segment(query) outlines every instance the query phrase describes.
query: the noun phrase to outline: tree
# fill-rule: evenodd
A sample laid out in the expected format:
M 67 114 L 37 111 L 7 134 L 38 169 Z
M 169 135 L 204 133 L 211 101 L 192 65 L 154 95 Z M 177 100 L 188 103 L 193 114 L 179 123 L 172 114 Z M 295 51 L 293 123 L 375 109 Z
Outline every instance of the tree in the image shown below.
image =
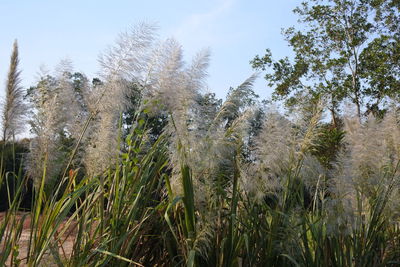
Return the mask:
M 257 56 L 251 61 L 254 68 L 265 70 L 271 67 L 273 72 L 266 74 L 265 79 L 275 88 L 273 96 L 275 100 L 284 100 L 287 106 L 294 106 L 300 104 L 302 99 L 326 98 L 327 107 L 331 114 L 333 124 L 336 125 L 338 113 L 344 100 L 350 100 L 354 105 L 360 121 L 364 112 L 369 113 L 374 109 L 381 108 L 383 100 L 394 97 L 399 81 L 398 71 L 400 50 L 394 28 L 399 26 L 388 18 L 398 14 L 395 9 L 389 7 L 388 1 L 356 0 L 331 0 L 327 1 L 313 0 L 308 2 L 303 2 L 301 6 L 296 8 L 293 12 L 299 15 L 299 21 L 303 26 L 299 31 L 292 27 L 283 31 L 285 37 L 295 54 L 293 62 L 287 57 L 274 62 L 270 49 L 263 57 Z M 385 21 L 381 23 L 374 23 L 374 21 Z
M 361 63 L 362 76 L 367 82 L 369 86 L 366 92 L 371 99 L 367 105 L 367 110 L 371 111 L 374 115 L 382 116 L 386 109 L 379 108 L 380 104 L 385 102 L 385 97 L 390 97 L 398 102 L 400 99 L 400 13 L 400 2 L 395 0 L 375 0 L 370 2 L 371 7 L 375 10 L 374 22 L 378 25 L 376 28 L 379 35 L 369 43 L 366 49 L 360 54 L 362 65 Z
M 14 42 L 13 49 L 10 62 L 10 66 L 7 78 L 6 85 L 5 100 L 2 111 L 3 135 L 3 140 L 4 142 L 12 138 L 14 139 L 15 135 L 21 133 L 24 127 L 23 118 L 24 120 L 25 105 L 23 100 L 24 94 L 23 89 L 20 84 L 21 80 L 20 75 L 21 71 L 18 68 L 19 61 L 18 52 L 18 44 L 16 39 Z
M 380 29 L 384 29 L 380 32 L 386 34 L 394 36 L 398 38 L 400 37 L 400 24 L 398 23 L 400 20 L 400 2 L 397 0 L 374 0 L 370 2 L 371 7 L 376 10 L 374 20 L 381 25 Z

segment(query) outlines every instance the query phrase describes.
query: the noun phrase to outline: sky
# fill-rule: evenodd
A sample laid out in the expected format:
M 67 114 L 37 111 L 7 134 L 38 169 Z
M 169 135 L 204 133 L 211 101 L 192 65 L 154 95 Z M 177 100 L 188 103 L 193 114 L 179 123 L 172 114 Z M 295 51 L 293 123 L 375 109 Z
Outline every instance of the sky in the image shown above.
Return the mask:
M 20 68 L 22 72 L 23 86 L 28 87 L 35 83 L 41 65 L 52 71 L 60 60 L 67 58 L 73 62 L 74 70 L 85 73 L 89 78 L 96 77 L 99 67 L 97 59 L 99 54 L 115 41 L 117 34 L 140 22 L 156 23 L 159 27 L 158 34 L 162 40 L 173 36 L 183 47 L 185 60 L 189 62 L 196 52 L 204 48 L 211 48 L 211 56 L 208 81 L 209 91 L 216 93 L 217 97 L 224 98 L 230 86 L 236 87 L 253 73 L 249 62 L 256 54 L 263 55 L 266 48 L 270 48 L 275 59 L 292 54 L 281 34 L 281 29 L 296 25 L 297 19 L 292 10 L 301 2 L 297 0 L 204 0 L 200 1 L 178 0 L 116 0 L 112 1 L 100 0 L 0 0 L 0 97 L 4 97 L 4 87 L 14 38 L 18 40 L 20 57 Z M 269 98 L 272 91 L 267 85 L 261 74 L 253 88 L 262 98 Z

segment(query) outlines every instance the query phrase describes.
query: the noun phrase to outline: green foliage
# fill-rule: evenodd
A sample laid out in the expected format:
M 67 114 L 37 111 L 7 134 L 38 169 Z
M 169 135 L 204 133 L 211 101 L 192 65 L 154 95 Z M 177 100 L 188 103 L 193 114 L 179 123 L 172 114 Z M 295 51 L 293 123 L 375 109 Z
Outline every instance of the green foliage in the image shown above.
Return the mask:
M 5 172 L 15 172 L 21 165 L 22 167 L 22 160 L 27 152 L 29 151 L 28 147 L 29 143 L 29 139 L 24 139 L 20 141 L 12 143 L 7 143 L 1 142 L 0 145 L 0 153 L 2 161 L 2 167 Z
M 26 155 L 29 151 L 28 146 L 28 140 L 22 140 L 22 141 L 11 143 L 12 142 L 0 143 L 1 170 L 1 174 L 4 179 L 0 179 L 0 210 L 4 211 L 8 209 L 12 200 L 14 197 L 21 181 L 17 181 L 17 177 L 25 177 L 25 171 L 23 167 L 23 160 Z M 29 208 L 26 202 L 21 202 L 21 209 L 25 208 Z
M 400 69 L 400 43 L 398 40 L 386 35 L 382 35 L 370 42 L 360 55 L 360 62 L 361 76 L 367 81 L 368 85 L 364 90 L 364 94 L 371 99 L 366 103 L 367 111 L 379 116 L 379 112 L 383 109 L 381 103 L 385 104 L 385 97 L 388 97 L 399 100 L 400 81 L 399 77 Z
M 299 16 L 299 22 L 303 26 L 298 30 L 294 27 L 283 30 L 283 35 L 295 54 L 293 60 L 286 58 L 274 61 L 271 52 L 268 48 L 264 56 L 256 56 L 251 62 L 253 68 L 263 70 L 272 69 L 265 76 L 269 86 L 274 87 L 273 96 L 275 100 L 284 100 L 287 106 L 300 105 L 303 97 L 326 99 L 328 109 L 331 113 L 334 123 L 344 100 L 349 100 L 354 104 L 360 119 L 363 111 L 367 113 L 373 112 L 377 114 L 388 99 L 398 99 L 398 90 L 400 78 L 398 74 L 400 51 L 398 47 L 399 34 L 398 25 L 394 22 L 399 13 L 398 5 L 390 1 L 338 1 L 334 0 L 326 1 L 314 1 L 304 2 L 293 11 Z
M 334 127 L 330 124 L 325 124 L 320 126 L 319 133 L 312 149 L 312 154 L 317 157 L 317 158 L 323 166 L 329 169 L 332 167 L 332 163 L 336 162 L 338 153 L 343 146 L 343 140 L 345 132 L 338 127 Z

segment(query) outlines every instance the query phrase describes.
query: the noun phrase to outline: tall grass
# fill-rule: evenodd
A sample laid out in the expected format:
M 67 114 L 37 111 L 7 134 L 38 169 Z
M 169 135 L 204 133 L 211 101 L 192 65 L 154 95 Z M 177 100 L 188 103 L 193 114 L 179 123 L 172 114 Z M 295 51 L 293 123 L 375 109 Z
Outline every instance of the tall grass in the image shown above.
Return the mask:
M 37 102 L 37 131 L 26 162 L 18 163 L 16 155 L 10 156 L 11 143 L 2 146 L 2 157 L 0 169 L 0 191 L 5 193 L 8 209 L 0 219 L 0 265 L 53 266 L 383 266 L 400 265 L 400 187 L 400 127 L 396 107 L 382 119 L 369 118 L 362 122 L 347 117 L 343 130 L 321 126 L 322 103 L 297 120 L 292 120 L 258 103 L 252 87 L 257 75 L 253 75 L 237 88 L 232 88 L 225 102 L 221 104 L 202 94 L 209 58 L 208 50 L 199 53 L 188 67 L 182 59 L 182 47 L 171 38 L 155 47 L 154 27 L 143 25 L 119 37 L 117 44 L 101 57 L 103 81 L 92 87 L 83 79 L 83 87 L 76 91 L 65 70 L 58 79 L 44 78 L 37 87 L 36 97 L 49 99 Z M 22 206 L 28 190 L 34 191 L 30 209 Z M 130 125 L 122 124 L 128 109 L 135 111 Z M 139 96 L 136 103 L 132 103 L 132 82 Z M 80 106 L 76 114 L 67 114 L 68 106 Z M 56 144 L 71 138 L 63 151 Z M 154 131 L 158 122 L 165 127 L 160 131 Z
M 215 180 L 211 183 L 222 188 L 215 188 L 200 202 L 196 200 L 200 189 L 195 186 L 211 182 L 201 179 L 210 174 L 204 173 L 200 178 L 189 161 L 191 151 L 178 142 L 181 153 L 180 168 L 182 191 L 176 191 L 171 185 L 172 177 L 168 134 L 163 134 L 152 144 L 147 137 L 147 122 L 139 115 L 136 125 L 123 143 L 125 148 L 114 166 L 98 176 L 77 179 L 77 170 L 68 171 L 50 196 L 44 189 L 44 178 L 36 192 L 31 211 L 22 213 L 18 211 L 26 179 L 11 171 L 2 173 L 0 178 L 3 186 L 11 186 L 4 182 L 9 175 L 14 177 L 17 189 L 10 201 L 9 209 L 2 219 L 0 227 L 1 241 L 0 264 L 38 266 L 48 265 L 69 266 L 149 266 L 157 265 L 222 266 L 392 266 L 399 264 L 400 252 L 398 248 L 400 235 L 396 206 L 398 195 L 399 161 L 376 171 L 382 182 L 373 185 L 375 191 L 366 196 L 358 183 L 354 183 L 351 202 L 335 190 L 338 182 L 333 175 L 341 170 L 332 171 L 327 177 L 320 173 L 316 184 L 310 184 L 311 177 L 304 177 L 305 169 L 310 168 L 307 154 L 317 133 L 318 114 L 316 114 L 304 131 L 295 131 L 296 139 L 280 169 L 278 185 L 269 190 L 261 200 L 246 185 L 250 169 L 248 163 L 241 159 L 242 140 L 232 128 L 227 128 L 225 132 L 233 147 L 232 168 L 220 170 L 216 174 L 228 180 L 222 183 Z M 29 234 L 28 242 L 22 243 L 21 236 Z M 24 221 L 29 221 L 29 227 L 24 226 Z M 64 245 L 68 242 L 72 245 L 68 248 Z

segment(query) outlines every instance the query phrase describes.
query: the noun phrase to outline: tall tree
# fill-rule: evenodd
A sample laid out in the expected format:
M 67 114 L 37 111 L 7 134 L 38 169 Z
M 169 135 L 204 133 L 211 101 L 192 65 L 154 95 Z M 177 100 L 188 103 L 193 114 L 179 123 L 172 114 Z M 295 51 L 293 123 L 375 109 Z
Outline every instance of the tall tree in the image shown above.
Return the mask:
M 271 67 L 273 71 L 265 76 L 270 86 L 275 86 L 274 97 L 278 100 L 284 100 L 289 107 L 301 103 L 304 98 L 313 99 L 322 97 L 326 99 L 328 109 L 331 113 L 333 123 L 336 124 L 336 120 L 340 107 L 344 100 L 350 100 L 354 105 L 359 119 L 363 117 L 363 112 L 369 112 L 383 104 L 382 100 L 394 97 L 393 86 L 398 86 L 399 76 L 396 72 L 396 63 L 398 68 L 398 56 L 400 51 L 396 45 L 396 39 L 393 39 L 397 24 L 391 22 L 390 18 L 398 14 L 398 10 L 385 5 L 385 1 L 361 0 L 313 0 L 303 3 L 293 11 L 299 16 L 299 22 L 302 26 L 300 30 L 292 27 L 283 31 L 285 37 L 295 54 L 293 62 L 287 57 L 277 61 L 273 60 L 270 50 L 262 57 L 257 56 L 252 60 L 253 68 L 265 70 Z M 375 23 L 379 20 L 383 23 Z
M 3 134 L 3 141 L 7 141 L 11 138 L 13 138 L 23 130 L 24 126 L 23 120 L 24 118 L 25 105 L 23 100 L 24 94 L 22 86 L 20 85 L 21 81 L 20 75 L 21 71 L 17 69 L 19 64 L 18 49 L 18 44 L 16 39 L 13 45 L 13 49 L 10 61 L 10 66 L 7 78 L 6 85 L 5 100 L 3 106 L 2 112 Z

